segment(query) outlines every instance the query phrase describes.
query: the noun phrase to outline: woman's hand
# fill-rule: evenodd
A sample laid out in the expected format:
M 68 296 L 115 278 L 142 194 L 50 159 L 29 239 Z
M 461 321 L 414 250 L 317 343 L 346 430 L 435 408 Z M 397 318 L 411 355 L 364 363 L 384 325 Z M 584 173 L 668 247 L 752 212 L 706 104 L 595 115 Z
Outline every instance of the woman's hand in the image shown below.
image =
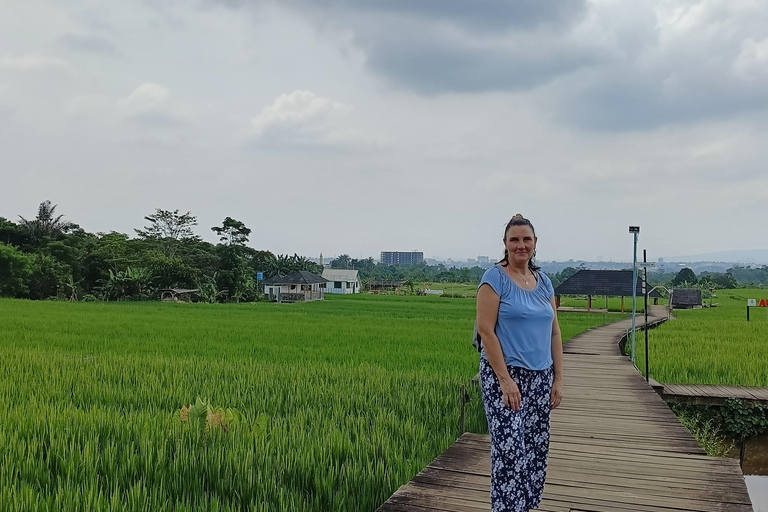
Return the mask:
M 511 377 L 500 381 L 500 386 L 502 394 L 503 404 L 509 407 L 514 411 L 518 411 L 521 403 L 521 395 L 518 386 Z
M 556 379 L 553 383 L 550 400 L 550 405 L 552 409 L 557 408 L 560 404 L 563 397 L 563 385 L 561 380 Z

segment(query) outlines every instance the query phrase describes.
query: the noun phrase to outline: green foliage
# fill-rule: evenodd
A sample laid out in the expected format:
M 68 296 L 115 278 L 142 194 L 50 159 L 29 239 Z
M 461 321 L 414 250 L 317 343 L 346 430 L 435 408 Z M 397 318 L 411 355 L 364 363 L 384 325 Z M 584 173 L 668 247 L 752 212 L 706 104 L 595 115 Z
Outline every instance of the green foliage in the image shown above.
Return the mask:
M 66 290 L 66 285 L 71 282 L 72 272 L 69 266 L 59 262 L 53 257 L 43 253 L 38 252 L 31 255 L 30 260 L 30 266 L 31 272 L 27 282 L 30 298 L 38 299 L 59 298 L 64 298 Z
M 109 277 L 103 284 L 101 291 L 104 300 L 138 300 L 145 299 L 150 291 L 148 288 L 153 278 L 151 270 L 146 268 L 135 268 L 127 267 L 125 271 L 114 272 L 109 269 Z
M 179 418 L 181 422 L 204 433 L 207 438 L 217 432 L 222 432 L 227 433 L 232 429 L 238 427 L 243 420 L 242 414 L 237 410 L 232 408 L 214 407 L 205 399 L 197 397 L 196 403 L 187 406 L 183 406 L 179 412 Z M 257 422 L 257 430 L 261 432 L 265 431 L 266 416 L 261 415 L 261 423 Z
M 722 406 L 713 406 L 682 404 L 673 406 L 673 410 L 679 415 L 693 422 L 697 428 L 706 428 L 717 436 L 734 438 L 749 437 L 765 434 L 768 430 L 768 408 L 762 405 L 731 398 Z
M 0 296 L 19 298 L 23 298 L 27 296 L 29 292 L 28 284 L 29 278 L 32 273 L 30 258 L 25 254 L 12 247 L 0 242 Z
M 726 455 L 730 448 L 726 441 L 726 434 L 723 432 L 722 425 L 711 413 L 708 408 L 686 404 L 672 404 L 670 407 L 681 422 L 696 440 L 709 456 L 717 457 L 721 457 Z
M 327 511 L 331 510 L 372 511 L 452 443 L 460 433 L 460 390 L 477 372 L 477 354 L 468 342 L 475 314 L 474 300 L 359 295 L 330 297 L 326 301 L 284 306 L 272 304 L 168 304 L 155 302 L 85 303 L 0 300 L 0 386 L 4 407 L 0 441 L 0 504 L 20 503 L 20 510 L 136 510 L 201 512 L 211 510 Z M 227 433 L 215 426 L 206 441 L 205 429 L 181 423 L 179 407 L 195 396 L 207 396 L 205 411 L 220 404 L 242 413 L 243 419 Z M 485 419 L 478 387 L 467 386 L 470 395 L 465 422 L 470 431 L 485 433 Z M 560 319 L 565 337 L 605 321 L 600 315 L 571 314 Z
M 753 267 L 749 266 L 743 267 L 738 266 L 727 270 L 741 286 L 754 287 L 768 287 L 768 265 L 764 265 L 759 267 Z
M 137 229 L 134 230 L 140 239 L 157 242 L 165 256 L 173 259 L 180 246 L 181 241 L 188 240 L 199 240 L 198 236 L 194 234 L 193 227 L 197 225 L 196 217 L 187 212 L 184 214 L 180 214 L 178 209 L 172 211 L 157 208 L 154 214 L 144 217 L 150 223 L 141 230 Z
M 690 268 L 684 267 L 686 268 L 681 269 L 672 280 L 671 283 L 674 286 L 679 286 L 684 283 L 691 284 L 697 284 L 697 279 L 695 273 Z
M 248 242 L 251 229 L 247 228 L 244 223 L 227 216 L 224 220 L 221 227 L 213 227 L 210 229 L 219 235 L 221 241 L 229 245 L 243 245 Z
M 52 205 L 50 201 L 46 200 L 39 205 L 38 209 L 38 213 L 35 219 L 28 220 L 20 215 L 21 226 L 26 231 L 29 238 L 33 245 L 40 245 L 47 239 L 56 239 L 62 237 L 65 233 L 75 230 L 77 226 L 69 222 L 63 221 L 63 215 L 54 216 L 57 205 Z

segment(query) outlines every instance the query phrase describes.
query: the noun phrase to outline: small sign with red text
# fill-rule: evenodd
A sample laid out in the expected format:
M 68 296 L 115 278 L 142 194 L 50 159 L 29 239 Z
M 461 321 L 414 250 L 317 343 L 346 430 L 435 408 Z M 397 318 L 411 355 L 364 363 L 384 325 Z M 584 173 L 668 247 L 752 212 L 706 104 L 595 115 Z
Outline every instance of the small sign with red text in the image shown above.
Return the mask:
M 747 306 L 750 307 L 768 307 L 768 299 L 748 299 L 748 303 Z

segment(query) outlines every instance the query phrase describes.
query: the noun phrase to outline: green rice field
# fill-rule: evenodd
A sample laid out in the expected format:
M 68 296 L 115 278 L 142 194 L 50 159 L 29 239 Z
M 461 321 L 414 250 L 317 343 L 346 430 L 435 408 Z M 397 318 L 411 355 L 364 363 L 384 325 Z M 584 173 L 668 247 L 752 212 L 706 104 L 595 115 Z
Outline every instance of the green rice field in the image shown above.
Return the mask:
M 477 356 L 469 342 L 474 315 L 473 299 L 358 295 L 305 304 L 257 304 L 79 303 L 0 300 L 0 399 L 6 408 L 0 430 L 0 502 L 6 510 L 63 511 L 318 511 L 339 510 L 372 511 L 460 436 L 460 387 L 466 384 L 472 400 L 467 404 L 466 430 L 485 432 L 485 421 L 477 389 L 469 384 L 477 369 Z M 181 419 L 180 409 L 195 402 L 199 396 L 215 407 L 238 410 L 243 419 L 223 425 L 212 421 L 207 429 Z M 615 315 L 561 314 L 564 337 L 615 319 Z
M 768 298 L 768 290 L 748 289 L 718 290 L 713 300 L 717 307 L 692 310 L 675 310 L 674 319 L 649 332 L 649 347 L 650 373 L 653 378 L 662 383 L 708 384 L 731 386 L 768 386 L 768 308 L 751 308 L 751 322 L 746 322 L 746 310 L 747 298 Z M 645 370 L 644 337 L 640 332 L 637 337 L 637 367 Z

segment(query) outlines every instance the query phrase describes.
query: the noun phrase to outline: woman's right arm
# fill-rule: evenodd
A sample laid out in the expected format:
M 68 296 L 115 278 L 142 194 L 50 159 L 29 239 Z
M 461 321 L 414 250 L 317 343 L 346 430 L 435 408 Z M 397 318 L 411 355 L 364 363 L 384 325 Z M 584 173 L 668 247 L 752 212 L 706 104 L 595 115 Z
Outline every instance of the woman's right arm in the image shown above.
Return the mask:
M 516 384 L 509 374 L 499 340 L 495 332 L 495 327 L 497 322 L 500 298 L 489 284 L 482 284 L 478 290 L 477 299 L 477 315 L 478 331 L 481 337 L 486 356 L 500 384 L 504 403 L 515 411 L 519 409 L 521 399 L 519 390 Z

